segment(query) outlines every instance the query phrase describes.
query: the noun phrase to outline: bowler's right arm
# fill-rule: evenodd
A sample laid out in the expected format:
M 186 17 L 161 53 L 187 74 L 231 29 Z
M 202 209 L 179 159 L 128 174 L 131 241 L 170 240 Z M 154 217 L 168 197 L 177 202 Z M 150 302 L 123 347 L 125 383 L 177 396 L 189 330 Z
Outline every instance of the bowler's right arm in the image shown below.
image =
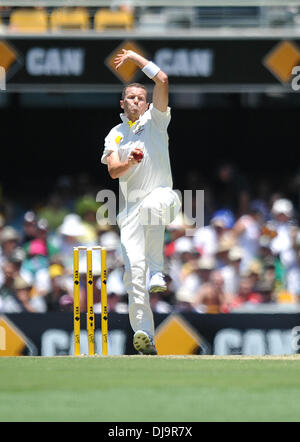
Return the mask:
M 115 179 L 120 177 L 126 174 L 127 171 L 133 166 L 141 162 L 142 160 L 135 159 L 133 155 L 135 153 L 141 152 L 143 151 L 139 148 L 134 148 L 136 149 L 132 150 L 128 157 L 126 161 L 122 162 L 120 160 L 118 153 L 113 151 L 109 154 L 108 154 L 106 158 L 108 167 L 108 171 L 112 179 Z

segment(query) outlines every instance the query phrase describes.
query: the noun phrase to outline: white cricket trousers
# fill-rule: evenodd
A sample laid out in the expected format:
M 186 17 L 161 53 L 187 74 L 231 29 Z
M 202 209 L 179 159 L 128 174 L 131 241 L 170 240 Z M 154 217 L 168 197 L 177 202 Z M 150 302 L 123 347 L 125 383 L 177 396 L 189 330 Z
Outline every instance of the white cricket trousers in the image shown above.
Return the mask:
M 121 246 L 125 269 L 124 274 L 124 282 L 128 297 L 129 319 L 133 331 L 142 330 L 146 332 L 152 337 L 154 336 L 154 327 L 153 314 L 150 305 L 149 293 L 146 286 L 147 270 L 149 269 L 151 275 L 157 272 L 162 272 L 164 267 L 164 257 L 163 253 L 165 226 L 174 220 L 179 212 L 181 205 L 179 197 L 171 188 L 165 187 L 157 188 L 146 196 L 134 209 L 130 211 L 126 217 L 120 224 L 120 232 Z

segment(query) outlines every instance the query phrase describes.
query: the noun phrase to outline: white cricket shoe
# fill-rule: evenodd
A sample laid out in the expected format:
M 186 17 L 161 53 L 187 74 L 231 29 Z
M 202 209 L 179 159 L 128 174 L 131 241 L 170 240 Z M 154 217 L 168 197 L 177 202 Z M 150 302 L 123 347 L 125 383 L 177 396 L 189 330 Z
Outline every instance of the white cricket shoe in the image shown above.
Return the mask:
M 141 330 L 137 330 L 134 335 L 133 342 L 134 347 L 140 354 L 147 355 L 157 355 L 157 351 L 153 340 L 147 333 Z
M 159 272 L 154 274 L 153 274 L 150 279 L 149 290 L 150 294 L 153 293 L 162 292 L 166 292 L 167 290 L 167 286 L 163 273 Z

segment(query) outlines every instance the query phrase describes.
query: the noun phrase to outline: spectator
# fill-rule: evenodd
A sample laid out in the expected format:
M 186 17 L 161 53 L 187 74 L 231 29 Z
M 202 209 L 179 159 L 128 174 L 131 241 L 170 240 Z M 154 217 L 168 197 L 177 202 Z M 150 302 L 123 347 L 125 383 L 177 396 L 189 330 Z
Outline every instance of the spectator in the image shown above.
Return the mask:
M 226 300 L 226 296 L 224 290 L 224 280 L 222 274 L 218 269 L 212 272 L 209 282 L 202 285 L 196 294 L 193 304 L 196 311 L 200 313 L 220 313 Z
M 16 305 L 18 304 L 18 308 L 16 308 L 16 312 L 44 313 L 47 310 L 46 305 L 44 298 L 38 296 L 34 296 L 34 292 L 31 290 L 33 289 L 32 285 L 28 283 L 19 276 L 17 276 L 14 281 L 14 285 Z
M 32 277 L 35 278 L 38 272 L 43 269 L 47 269 L 49 265 L 49 259 L 47 250 L 47 246 L 42 239 L 36 238 L 29 243 L 25 248 L 26 253 L 26 257 L 22 264 L 22 268 L 27 271 L 31 273 Z
M 166 227 L 165 238 L 165 243 L 166 243 L 164 252 L 166 257 L 168 258 L 174 254 L 175 241 L 179 238 L 185 236 L 186 229 L 191 227 L 191 222 L 184 213 L 180 212 L 174 220 Z
M 5 266 L 6 281 L 4 286 L 0 289 L 0 311 L 4 313 L 20 313 L 24 312 L 37 313 L 44 313 L 46 310 L 46 305 L 41 297 L 35 297 L 32 290 L 32 285 L 22 279 L 22 277 L 14 274 L 14 269 L 11 263 L 7 263 Z M 6 292 L 2 292 L 4 288 Z
M 1 252 L 0 259 L 0 263 L 2 263 L 7 260 L 15 248 L 19 245 L 20 237 L 18 232 L 12 227 L 10 226 L 6 226 L 2 229 L 0 237 Z
M 46 256 L 50 259 L 59 252 L 59 248 L 55 244 L 55 243 L 51 241 L 48 235 L 49 233 L 48 227 L 48 223 L 46 219 L 40 219 L 35 223 L 34 232 L 34 236 L 27 235 L 28 241 L 23 244 L 23 247 L 26 252 L 28 256 L 33 254 L 31 250 L 39 248 L 40 250 L 43 249 L 44 251 L 42 254 Z
M 231 232 L 226 232 L 220 239 L 218 245 L 215 255 L 217 263 L 217 268 L 222 269 L 222 268 L 226 268 L 229 264 L 230 260 L 229 259 L 229 254 L 230 250 L 234 247 L 235 243 L 235 239 Z
M 285 277 L 284 269 L 278 255 L 273 255 L 270 244 L 271 244 L 271 238 L 266 235 L 261 235 L 259 242 L 258 259 L 261 264 L 263 273 L 264 274 L 270 269 L 274 269 L 275 287 L 275 291 L 279 291 L 279 290 L 283 289 L 284 285 Z
M 217 263 L 214 257 L 208 256 L 201 256 L 199 260 L 198 261 L 198 274 L 200 279 L 199 284 L 204 284 L 210 281 L 211 273 L 211 272 L 215 270 L 217 266 Z
M 76 213 L 81 217 L 82 221 L 82 225 L 84 229 L 84 234 L 80 237 L 80 241 L 85 244 L 95 244 L 97 241 L 97 232 L 96 213 L 101 204 L 96 202 L 95 197 L 89 195 L 85 195 L 78 200 L 75 207 Z
M 181 236 L 174 241 L 173 250 L 173 254 L 169 258 L 168 266 L 169 268 L 168 272 L 172 280 L 173 286 L 176 292 L 180 286 L 183 282 L 186 275 L 186 273 L 182 271 L 183 266 L 189 266 L 191 261 L 193 261 L 195 257 L 195 253 L 197 253 L 193 246 L 192 239 L 189 237 Z
M 16 270 L 14 265 L 13 263 L 8 261 L 4 263 L 2 267 L 3 271 L 3 281 L 0 288 L 0 297 L 2 301 L 2 304 L 5 299 L 6 298 L 10 296 L 14 296 L 14 279 L 16 274 Z
M 263 296 L 257 291 L 254 290 L 254 283 L 252 278 L 248 276 L 242 276 L 239 287 L 237 296 L 234 297 L 233 300 L 226 305 L 226 311 L 229 312 L 233 311 L 236 309 L 246 305 L 252 305 L 261 304 L 263 301 Z
M 241 267 L 241 263 L 243 254 L 242 249 L 237 246 L 233 246 L 229 251 L 228 256 L 229 263 L 220 269 L 222 275 L 224 279 L 224 290 L 228 295 L 228 297 L 232 298 L 237 295 L 238 289 L 240 283 Z
M 45 301 L 47 306 L 47 311 L 57 311 L 64 310 L 65 308 L 67 298 L 70 298 L 71 305 L 73 305 L 73 301 L 66 289 L 66 286 L 64 276 L 64 267 L 61 265 L 56 263 L 49 266 L 50 285 L 50 289 L 45 297 Z
M 108 294 L 113 293 L 115 293 L 120 296 L 126 295 L 126 292 L 123 280 L 123 274 L 124 272 L 123 267 L 117 267 L 108 272 L 107 283 L 107 292 Z M 97 286 L 100 290 L 101 288 L 101 280 L 100 277 L 97 282 Z
M 33 278 L 32 274 L 23 267 L 23 262 L 24 262 L 26 258 L 26 254 L 23 248 L 19 247 L 18 247 L 13 250 L 7 261 L 11 263 L 14 265 L 15 273 L 15 275 L 17 275 L 21 276 L 23 280 L 25 280 L 28 284 L 32 284 L 33 282 Z
M 298 254 L 298 249 L 300 242 L 298 244 L 298 228 L 293 219 L 293 212 L 294 210 L 291 201 L 283 198 L 274 201 L 271 212 L 273 219 L 273 227 L 276 231 L 276 235 L 272 240 L 270 245 L 273 256 L 278 256 L 285 270 L 285 285 L 288 291 L 289 292 L 294 295 L 298 295 L 300 283 L 300 270 Z
M 255 202 L 252 202 L 248 214 L 242 215 L 236 222 L 233 228 L 233 232 L 237 240 L 237 244 L 242 248 L 243 254 L 241 265 L 241 270 L 244 271 L 249 265 L 251 261 L 257 257 L 258 250 L 259 246 L 259 240 L 263 223 L 263 214 L 261 210 L 260 205 Z
M 29 263 L 26 261 L 24 265 L 31 266 L 31 271 L 33 263 L 36 265 L 33 272 L 34 277 L 34 285 L 36 293 L 41 296 L 45 296 L 50 290 L 50 285 L 49 267 L 56 256 L 58 256 L 59 250 L 58 246 L 50 235 L 48 228 L 48 222 L 44 218 L 37 221 L 37 237 L 25 244 L 24 247 L 27 253 L 27 259 Z M 36 251 L 40 250 L 40 256 L 34 256 L 34 251 Z
M 232 228 L 234 222 L 234 218 L 232 212 L 227 210 L 222 209 L 214 213 L 209 226 L 200 227 L 195 233 L 193 238 L 194 246 L 202 256 L 207 255 L 213 256 L 216 252 L 218 247 L 219 242 L 225 233 Z
M 29 242 L 37 237 L 37 219 L 35 213 L 32 211 L 27 211 L 24 216 L 23 223 L 23 230 L 22 234 L 21 243 L 23 245 Z
M 81 245 L 80 239 L 85 233 L 84 226 L 83 228 L 81 217 L 76 214 L 68 214 L 64 219 L 62 224 L 58 227 L 57 231 L 59 235 L 59 253 L 61 257 L 63 265 L 68 273 L 72 274 L 73 264 L 73 247 Z
M 190 297 L 193 301 L 195 297 L 201 286 L 205 284 L 210 283 L 212 271 L 216 268 L 216 261 L 213 257 L 207 256 L 203 256 L 194 261 L 191 261 L 190 266 L 190 273 L 185 276 L 185 278 L 182 278 L 182 282 L 177 291 L 177 296 L 182 300 L 179 302 L 185 302 L 184 299 L 187 295 L 185 294 L 189 293 L 188 297 Z
M 270 258 L 269 260 L 264 260 L 264 265 L 262 269 L 262 275 L 261 280 L 266 282 L 272 286 L 272 290 L 276 291 L 277 287 L 276 274 L 276 270 L 274 258 Z
M 257 197 L 261 199 L 249 202 L 249 185 L 229 163 L 219 169 L 217 180 L 207 181 L 211 196 L 211 207 L 214 211 L 207 210 L 208 224 L 194 232 L 194 236 L 186 236 L 186 229 L 192 225 L 183 212 L 166 228 L 165 241 L 165 273 L 170 275 L 170 289 L 167 296 L 154 296 L 152 300 L 154 310 L 159 311 L 227 311 L 240 300 L 239 306 L 255 306 L 261 302 L 294 303 L 300 301 L 300 230 L 295 215 L 299 214 L 297 194 L 293 193 L 295 205 L 281 193 L 271 193 L 271 182 L 266 179 L 262 190 L 258 189 Z M 9 311 L 20 311 L 20 304 L 14 286 L 15 278 L 20 277 L 31 287 L 30 298 L 46 303 L 46 310 L 70 310 L 72 306 L 73 282 L 73 260 L 72 253 L 74 245 L 99 244 L 107 247 L 107 263 L 108 273 L 107 286 L 111 311 L 126 311 L 126 305 L 123 301 L 126 297 L 123 279 L 124 268 L 119 251 L 119 232 L 108 227 L 94 228 L 95 215 L 98 205 L 90 195 L 96 194 L 87 175 L 78 185 L 63 177 L 61 185 L 55 184 L 49 199 L 41 210 L 30 209 L 41 205 L 31 201 L 25 213 L 22 205 L 2 200 L 3 214 L 0 218 L 0 308 Z M 224 301 L 220 306 L 215 297 L 217 283 L 211 279 L 217 269 L 224 281 L 222 287 Z M 99 277 L 100 265 L 98 252 L 94 263 L 97 268 L 95 302 L 100 300 L 101 281 Z M 81 296 L 82 300 L 82 311 L 86 310 L 85 285 L 85 274 L 82 274 Z M 63 262 L 63 273 L 52 277 L 55 266 L 60 267 Z M 231 232 L 235 233 L 236 243 L 225 244 Z M 197 189 L 197 176 L 193 173 L 191 186 L 187 188 Z M 204 303 L 194 304 L 199 292 L 203 294 Z M 37 218 L 44 213 L 49 215 L 50 224 L 44 219 Z M 48 300 L 50 292 L 60 301 Z M 229 190 L 234 188 L 233 181 L 237 187 L 231 196 Z M 266 210 L 265 200 L 269 202 L 270 212 Z M 247 282 L 251 287 L 246 297 Z M 215 193 L 217 181 L 220 194 Z
M 195 302 L 195 298 L 194 293 L 193 293 L 187 288 L 183 286 L 179 288 L 175 294 L 175 302 L 174 311 L 179 313 L 186 312 L 194 312 L 196 311 L 193 304 Z
M 262 278 L 263 273 L 263 269 L 261 264 L 259 260 L 258 259 L 254 259 L 249 265 L 246 271 L 242 272 L 242 275 L 247 276 L 252 282 L 252 287 L 254 291 L 257 291 L 257 287 Z
M 100 246 L 105 247 L 107 251 L 107 266 L 108 272 L 118 267 L 123 266 L 123 261 L 121 253 L 120 238 L 119 234 L 116 231 L 111 230 L 102 232 L 99 238 L 99 242 Z
M 49 258 L 50 259 L 51 259 L 56 255 L 59 253 L 59 245 L 57 244 L 55 239 L 51 233 L 49 229 L 48 221 L 46 219 L 42 218 L 37 221 L 37 237 L 40 241 L 44 243 L 47 249 L 47 254 Z
M 274 284 L 273 282 L 266 279 L 259 282 L 257 289 L 258 292 L 261 296 L 261 302 L 264 303 L 272 303 L 276 300 L 274 290 Z
M 180 279 L 182 282 L 186 282 L 186 280 L 191 279 L 198 279 L 197 270 L 198 269 L 199 253 L 195 251 L 193 254 L 193 249 L 189 257 L 182 266 L 181 268 L 180 275 Z

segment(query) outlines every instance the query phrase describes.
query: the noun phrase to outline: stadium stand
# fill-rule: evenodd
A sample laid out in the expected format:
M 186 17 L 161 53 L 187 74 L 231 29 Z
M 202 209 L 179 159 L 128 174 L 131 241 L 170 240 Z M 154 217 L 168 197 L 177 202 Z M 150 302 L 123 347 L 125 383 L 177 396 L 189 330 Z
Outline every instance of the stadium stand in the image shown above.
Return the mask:
M 88 10 L 85 8 L 69 8 L 63 7 L 65 8 L 58 8 L 53 10 L 50 15 L 50 29 L 55 31 L 58 30 L 76 29 L 87 30 L 90 28 L 90 18 Z
M 47 12 L 41 9 L 25 9 L 21 8 L 23 9 L 18 9 L 11 12 L 10 16 L 9 21 L 10 30 L 20 32 L 46 32 L 48 29 L 48 16 Z
M 129 30 L 133 28 L 134 24 L 134 17 L 132 12 L 126 11 L 112 11 L 108 9 L 104 8 L 99 10 L 95 13 L 94 20 L 94 28 L 96 31 L 100 31 L 111 28 L 116 29 L 114 28 L 119 28 Z
M 184 5 L 177 2 L 169 2 L 165 0 L 154 3 L 150 0 L 146 4 L 137 0 L 111 1 L 95 0 L 85 5 L 84 1 L 71 1 L 43 0 L 40 7 L 31 0 L 21 0 L 14 5 L 7 0 L 2 0 L 0 8 L 0 23 L 5 30 L 6 25 L 10 32 L 45 32 L 49 30 L 48 21 L 50 22 L 50 30 L 61 30 L 76 29 L 84 31 L 103 31 L 113 29 L 144 31 L 166 31 L 174 29 L 189 29 L 220 28 L 227 27 L 232 28 L 299 27 L 299 6 L 295 6 L 293 2 L 289 2 L 285 5 L 274 6 L 266 1 L 262 2 L 261 6 L 255 5 L 248 1 L 237 3 L 233 6 L 228 6 L 229 2 L 220 2 L 220 6 L 211 6 L 195 1 L 190 1 L 188 5 Z

